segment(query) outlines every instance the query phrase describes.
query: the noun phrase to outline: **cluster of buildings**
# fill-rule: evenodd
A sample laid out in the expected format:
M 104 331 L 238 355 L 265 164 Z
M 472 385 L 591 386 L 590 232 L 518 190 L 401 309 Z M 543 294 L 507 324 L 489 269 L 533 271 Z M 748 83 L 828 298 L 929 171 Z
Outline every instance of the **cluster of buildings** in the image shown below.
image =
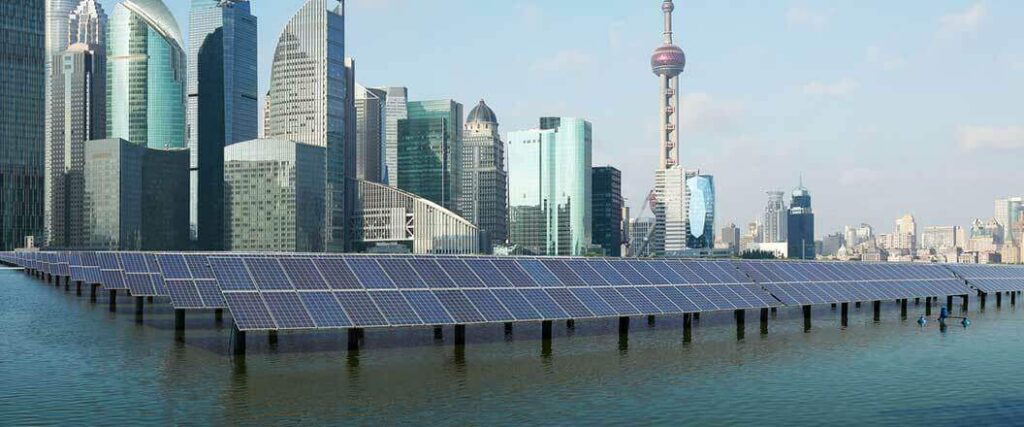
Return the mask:
M 188 46 L 174 17 L 161 0 L 123 0 L 106 11 L 98 0 L 26 0 L 3 5 L 2 23 L 7 41 L 0 49 L 5 107 L 0 113 L 0 246 L 5 250 L 24 245 L 63 249 L 440 253 L 461 254 L 496 252 L 543 255 L 623 254 L 625 238 L 620 170 L 610 167 L 592 167 L 592 124 L 580 118 L 543 117 L 536 129 L 511 132 L 503 141 L 495 112 L 482 100 L 465 115 L 463 105 L 451 99 L 414 101 L 405 87 L 368 87 L 356 83 L 356 61 L 346 56 L 344 1 L 307 0 L 290 19 L 277 40 L 265 103 L 260 105 L 257 78 L 257 19 L 246 0 L 191 0 Z
M 748 253 L 764 253 L 776 258 L 815 259 L 821 251 L 821 242 L 815 240 L 814 214 L 811 195 L 802 183 L 791 192 L 788 207 L 784 191 L 767 191 L 768 200 L 761 218 L 751 222 L 742 230 L 734 224 L 728 224 L 721 230 L 721 234 L 716 246 L 734 255 L 742 255 Z
M 993 218 L 973 220 L 968 228 L 956 225 L 919 227 L 913 215 L 905 215 L 895 221 L 892 232 L 876 234 L 870 225 L 864 224 L 854 227 L 848 226 L 842 231 L 825 236 L 822 242 L 822 256 L 830 259 L 903 262 L 993 263 L 1014 264 L 1024 263 L 1022 251 L 1024 235 L 1024 197 L 1009 197 L 996 200 Z

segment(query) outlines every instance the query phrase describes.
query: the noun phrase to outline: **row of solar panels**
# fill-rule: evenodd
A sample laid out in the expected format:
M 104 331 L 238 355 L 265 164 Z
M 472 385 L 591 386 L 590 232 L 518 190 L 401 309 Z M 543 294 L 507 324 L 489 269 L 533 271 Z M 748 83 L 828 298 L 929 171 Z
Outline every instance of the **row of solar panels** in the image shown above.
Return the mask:
M 859 263 L 793 262 L 761 261 L 736 262 L 738 267 L 759 283 L 777 283 L 838 282 L 884 280 L 909 280 L 948 279 L 952 277 L 949 270 L 938 264 Z
M 951 264 L 947 267 L 958 276 L 964 279 L 970 284 L 985 293 L 990 293 L 1016 291 L 1024 291 L 1024 267 L 1020 266 L 999 266 L 997 267 L 980 265 Z

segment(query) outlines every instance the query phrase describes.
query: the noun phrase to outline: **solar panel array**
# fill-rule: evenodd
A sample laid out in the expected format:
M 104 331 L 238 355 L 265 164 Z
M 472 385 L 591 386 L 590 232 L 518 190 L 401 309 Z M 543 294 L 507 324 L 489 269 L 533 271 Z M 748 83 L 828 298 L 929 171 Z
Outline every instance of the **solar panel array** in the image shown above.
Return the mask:
M 787 305 L 807 305 L 954 295 L 970 294 L 970 288 L 940 265 L 927 264 L 809 262 L 749 261 L 733 261 L 735 265 Z
M 958 275 L 966 280 L 968 284 L 986 293 L 991 293 L 1017 291 L 1024 291 L 1024 267 L 1014 266 L 991 266 L 981 265 L 951 264 L 947 267 Z
M 290 257 L 210 256 L 210 264 L 237 325 L 242 330 L 310 329 L 364 327 L 389 327 L 550 320 L 687 313 L 772 307 L 781 303 L 726 262 L 706 261 L 635 261 L 600 259 L 528 258 L 309 256 Z

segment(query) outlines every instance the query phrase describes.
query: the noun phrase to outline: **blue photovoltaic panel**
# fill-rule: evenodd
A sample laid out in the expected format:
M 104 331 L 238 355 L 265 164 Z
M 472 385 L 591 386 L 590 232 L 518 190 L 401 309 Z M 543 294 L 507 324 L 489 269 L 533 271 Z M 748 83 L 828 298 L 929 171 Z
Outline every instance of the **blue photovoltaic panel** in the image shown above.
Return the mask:
M 484 283 L 469 267 L 463 260 L 452 258 L 443 258 L 436 260 L 440 267 L 454 282 L 456 287 L 471 288 L 483 287 Z M 428 279 L 427 284 L 433 287 L 443 287 L 438 285 L 432 280 Z M 494 275 L 501 276 L 491 265 Z M 509 285 L 505 281 L 504 286 Z M 502 275 L 501 279 L 504 279 Z
M 634 269 L 628 262 L 620 260 L 608 260 L 607 263 L 626 279 L 627 283 L 637 285 L 649 285 L 653 284 L 645 278 Z
M 184 256 L 187 265 L 193 278 L 200 279 L 216 279 L 209 266 L 209 262 L 206 255 L 190 254 L 185 254 Z
M 678 261 L 664 261 L 652 260 L 646 264 L 655 270 L 670 284 L 685 284 L 691 282 L 687 278 L 677 272 L 677 268 L 681 271 L 686 271 L 685 267 L 681 267 L 682 263 Z
M 95 252 L 82 252 L 81 257 L 82 265 L 89 267 L 98 267 L 99 263 Z
M 315 266 L 312 260 L 308 258 L 281 258 L 280 264 L 291 283 L 299 290 L 329 290 L 330 288 Z
M 493 290 L 494 294 L 517 320 L 521 321 L 532 320 L 539 320 L 543 317 L 526 299 L 517 289 L 509 289 L 497 289 Z
M 125 281 L 130 293 L 135 296 L 156 296 L 156 290 L 148 273 L 125 273 Z
M 554 301 L 548 293 L 540 289 L 521 289 L 520 291 L 525 299 L 546 319 L 564 319 L 570 317 L 560 305 Z
M 218 282 L 222 290 L 226 291 L 245 290 L 256 290 L 256 287 L 241 258 L 235 257 L 230 258 L 210 257 L 209 261 L 211 265 L 212 271 Z
M 570 267 L 563 261 L 555 259 L 546 259 L 540 262 L 563 284 L 567 286 L 583 286 L 587 283 L 569 268 Z M 557 283 L 548 283 L 547 279 L 543 280 L 533 273 L 535 268 L 545 278 L 547 273 L 542 271 L 543 267 L 537 267 L 524 265 L 524 268 L 533 275 L 537 282 L 547 286 L 558 286 Z M 525 262 L 530 262 L 530 260 L 522 260 Z
M 258 288 L 263 291 L 270 290 L 295 290 L 277 260 L 273 258 L 245 258 L 244 262 L 249 271 L 251 276 L 255 281 Z
M 224 308 L 226 304 L 223 298 L 223 295 L 216 281 L 208 279 L 193 280 L 205 308 Z
M 639 283 L 631 283 L 607 262 L 601 259 L 596 259 L 594 260 L 588 260 L 587 263 L 595 272 L 601 276 L 604 281 L 613 286 L 634 285 L 641 284 Z
M 318 328 L 341 328 L 351 326 L 351 322 L 334 296 L 331 292 L 300 292 L 299 296 L 307 311 Z
M 579 318 L 594 317 L 594 314 L 576 297 L 566 288 L 549 288 L 544 290 L 566 313 L 570 318 Z
M 402 293 L 421 319 L 427 324 L 432 324 L 436 325 L 445 324 L 451 324 L 455 322 L 433 293 L 429 291 L 402 291 Z
M 568 289 L 595 315 L 598 316 L 613 316 L 619 314 L 618 312 L 599 296 L 593 289 L 580 287 Z
M 277 329 L 277 326 L 266 307 L 260 294 L 256 292 L 226 292 L 224 295 L 228 308 L 237 327 L 241 330 L 270 330 Z
M 262 296 L 271 315 L 274 319 L 279 329 L 306 329 L 315 327 L 315 324 L 303 305 L 300 300 L 297 293 L 285 291 L 286 292 L 263 292 Z
M 718 288 L 708 285 L 704 285 L 700 286 L 693 286 L 700 294 L 704 296 L 714 304 L 718 310 L 731 310 L 736 308 L 727 298 L 715 290 Z
M 109 290 L 119 290 L 128 289 L 124 277 L 124 273 L 119 270 L 101 270 L 103 287 Z
M 127 252 L 119 254 L 121 262 L 120 263 L 126 273 L 148 273 L 148 267 L 142 254 L 141 253 Z
M 537 286 L 537 282 L 528 274 L 519 263 L 511 259 L 503 258 L 505 259 L 493 259 L 490 261 L 514 287 L 530 287 Z M 475 268 L 472 263 L 471 267 Z M 480 275 L 480 271 L 476 271 Z
M 201 309 L 205 307 L 192 280 L 187 279 L 185 280 L 171 280 L 165 282 L 170 295 L 172 306 L 176 309 Z M 144 277 L 146 281 L 150 281 L 149 275 L 136 275 L 139 277 Z
M 156 254 L 152 253 L 145 253 L 143 254 L 146 265 L 147 272 L 152 273 L 160 273 L 160 267 L 157 258 Z
M 637 315 L 641 314 L 639 310 L 629 302 L 613 288 L 599 288 L 593 290 L 619 315 Z
M 374 259 L 368 258 L 353 257 L 345 259 L 354 274 L 366 289 L 395 289 L 396 285 L 392 282 Z
M 157 258 L 158 262 L 160 265 L 160 271 L 163 275 L 165 279 L 187 279 L 192 278 L 192 276 L 185 261 L 184 255 L 179 254 L 160 254 Z
M 101 268 L 107 270 L 122 270 L 117 255 L 113 252 L 101 252 L 97 254 L 97 259 Z M 62 257 L 58 257 L 58 262 L 59 262 Z M 65 259 L 66 261 L 66 256 L 64 256 Z
M 508 311 L 495 297 L 489 290 L 483 289 L 464 290 L 465 294 L 468 298 L 484 317 L 486 321 L 495 322 L 502 322 L 516 320 Z
M 648 262 L 636 261 L 632 260 L 627 262 L 632 267 L 650 283 L 655 285 L 660 284 L 670 284 L 670 282 L 652 268 Z
M 677 286 L 673 287 L 659 287 L 659 289 L 678 306 L 686 312 L 716 311 L 719 308 L 693 286 Z
M 379 327 L 388 326 L 387 322 L 374 303 L 367 292 L 363 291 L 335 291 L 335 296 L 348 315 L 354 326 L 371 327 Z
M 673 313 L 684 312 L 686 311 L 675 304 L 657 287 L 642 286 L 635 288 L 662 311 L 666 313 Z
M 336 290 L 355 289 L 364 289 L 343 259 L 339 258 L 317 258 L 312 261 L 331 288 Z
M 599 273 L 592 268 L 589 262 L 579 259 L 565 261 L 568 266 L 579 278 L 583 280 L 584 284 L 591 286 L 601 286 L 610 284 Z
M 162 276 L 158 273 L 149 273 L 152 282 L 157 296 L 169 296 L 169 291 L 166 286 Z
M 563 286 L 557 277 L 553 274 L 539 261 L 535 259 L 519 259 L 519 264 L 534 280 L 538 285 L 546 287 L 558 287 Z
M 617 287 L 613 289 L 618 291 L 620 295 L 643 314 L 657 314 L 663 311 L 642 294 L 641 294 L 636 287 Z
M 90 284 L 102 284 L 102 276 L 100 268 L 96 266 L 84 267 L 85 281 L 83 282 Z
M 491 261 L 484 259 L 475 259 L 471 258 L 464 261 L 478 278 L 479 277 L 486 286 L 491 287 L 503 287 L 512 286 L 512 283 L 506 277 Z
M 457 323 L 476 323 L 483 322 L 484 318 L 465 295 L 461 291 L 455 290 L 442 290 L 434 292 L 438 299 Z
M 426 284 L 413 269 L 409 262 L 405 259 L 401 258 L 393 258 L 389 259 L 381 259 L 377 261 L 381 267 L 394 284 L 399 288 L 406 289 L 412 289 L 427 288 Z
M 397 291 L 374 291 L 369 294 L 387 321 L 392 326 L 410 326 L 424 324 L 405 298 Z
M 426 286 L 433 288 L 451 288 L 457 286 L 449 276 L 452 271 L 446 272 L 435 260 L 428 258 L 416 258 L 408 260 L 419 277 L 422 278 Z M 462 283 L 461 286 L 466 287 L 476 287 L 469 283 Z M 455 269 L 459 267 L 455 263 L 451 263 Z M 454 262 L 459 260 L 450 260 Z

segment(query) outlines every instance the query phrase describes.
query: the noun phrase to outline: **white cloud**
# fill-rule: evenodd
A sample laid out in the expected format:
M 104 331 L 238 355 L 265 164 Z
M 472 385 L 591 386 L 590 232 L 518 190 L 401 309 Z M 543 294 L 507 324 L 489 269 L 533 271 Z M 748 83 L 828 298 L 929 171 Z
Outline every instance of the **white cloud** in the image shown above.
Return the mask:
M 901 56 L 891 54 L 876 46 L 871 46 L 866 49 L 865 57 L 868 64 L 879 67 L 886 71 L 891 71 L 903 68 L 907 65 L 907 60 Z
M 974 33 L 979 27 L 982 22 L 987 16 L 988 12 L 986 7 L 982 2 L 977 2 L 965 10 L 944 15 L 939 18 L 940 33 L 948 35 L 952 35 L 970 33 Z
M 1024 127 L 1011 126 L 1007 127 L 977 126 L 961 126 L 958 130 L 960 147 L 966 151 L 972 151 L 985 149 L 1000 150 L 1011 150 L 1024 148 Z
M 734 126 L 746 112 L 746 107 L 738 101 L 725 100 L 719 99 L 709 94 L 700 92 L 684 95 L 681 100 L 681 126 L 684 130 L 693 131 L 714 131 L 725 130 Z
M 831 83 L 817 82 L 812 82 L 804 85 L 802 89 L 805 94 L 819 96 L 827 96 L 838 97 L 847 95 L 853 92 L 857 86 L 856 82 L 847 78 L 845 78 L 837 82 Z
M 532 2 L 521 2 L 516 5 L 522 27 L 532 29 L 537 29 L 542 27 L 545 19 L 543 9 Z
M 593 63 L 593 57 L 585 52 L 570 49 L 557 52 L 554 56 L 540 60 L 532 65 L 530 69 L 534 72 L 545 73 L 563 73 L 584 68 Z
M 786 14 L 786 20 L 788 28 L 803 28 L 815 31 L 820 31 L 824 29 L 827 23 L 827 16 L 812 10 L 800 7 L 791 7 Z

